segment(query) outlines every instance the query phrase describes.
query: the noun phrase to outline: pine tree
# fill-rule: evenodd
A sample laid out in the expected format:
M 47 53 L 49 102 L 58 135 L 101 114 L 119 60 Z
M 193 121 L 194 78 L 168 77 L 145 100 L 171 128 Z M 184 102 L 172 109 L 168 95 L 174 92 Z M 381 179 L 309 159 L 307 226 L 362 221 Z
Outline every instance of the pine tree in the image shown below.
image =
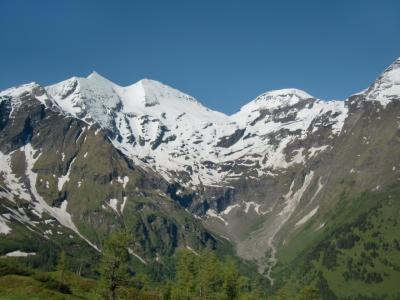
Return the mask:
M 64 283 L 67 270 L 67 265 L 66 254 L 64 250 L 63 249 L 60 254 L 57 265 L 57 271 L 59 272 L 60 280 L 63 284 Z
M 225 268 L 224 285 L 224 289 L 227 300 L 233 300 L 238 299 L 239 293 L 239 278 L 240 276 L 233 261 L 231 261 L 226 263 Z
M 100 280 L 100 291 L 105 300 L 115 300 L 117 295 L 118 288 L 124 285 L 127 285 L 129 280 L 128 264 L 129 256 L 128 250 L 129 242 L 128 236 L 123 232 L 115 232 L 109 236 L 109 237 L 104 243 L 102 254 L 100 270 L 101 275 Z
M 171 298 L 175 300 L 187 300 L 195 298 L 196 281 L 196 277 L 199 269 L 198 257 L 191 252 L 187 250 L 181 250 L 178 255 L 178 260 L 176 270 L 176 276 L 174 289 L 172 290 L 172 294 Z
M 209 251 L 204 251 L 200 258 L 201 263 L 197 278 L 198 285 L 197 286 L 197 296 L 201 299 L 219 299 L 218 294 L 222 286 L 223 282 L 223 276 L 221 276 L 221 267 L 218 259 L 215 254 Z

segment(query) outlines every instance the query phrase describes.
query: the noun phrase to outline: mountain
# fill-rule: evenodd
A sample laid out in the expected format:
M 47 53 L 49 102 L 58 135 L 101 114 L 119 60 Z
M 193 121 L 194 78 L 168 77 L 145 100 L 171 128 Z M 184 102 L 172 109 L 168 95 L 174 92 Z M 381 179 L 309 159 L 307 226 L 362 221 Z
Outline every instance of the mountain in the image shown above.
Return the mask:
M 232 245 L 238 256 L 247 261 L 253 261 L 274 286 L 286 286 L 290 290 L 305 282 L 314 282 L 323 291 L 324 299 L 371 294 L 394 296 L 398 289 L 394 283 L 400 276 L 400 263 L 396 233 L 399 229 L 398 181 L 400 142 L 400 57 L 391 65 L 366 89 L 342 101 L 323 101 L 297 89 L 286 89 L 266 92 L 242 107 L 240 111 L 230 116 L 208 109 L 194 98 L 159 82 L 145 79 L 124 88 L 94 72 L 86 78 L 75 77 L 47 87 L 32 83 L 0 92 L 0 230 L 3 240 L 0 251 L 4 255 L 16 250 L 39 253 L 46 242 L 101 251 L 102 240 L 112 229 L 125 228 L 135 236 L 136 246 L 132 253 L 142 262 L 170 255 L 179 247 L 195 250 L 207 247 L 223 253 Z

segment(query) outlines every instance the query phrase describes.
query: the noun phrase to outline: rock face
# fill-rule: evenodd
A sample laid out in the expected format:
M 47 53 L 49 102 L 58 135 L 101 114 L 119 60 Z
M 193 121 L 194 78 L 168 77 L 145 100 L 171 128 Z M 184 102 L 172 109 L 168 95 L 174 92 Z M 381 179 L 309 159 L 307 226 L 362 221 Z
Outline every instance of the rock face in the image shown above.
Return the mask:
M 135 253 L 145 258 L 171 254 L 175 248 L 189 246 L 195 249 L 203 247 L 217 248 L 217 240 L 203 228 L 202 224 L 166 195 L 169 183 L 156 174 L 134 166 L 132 162 L 117 149 L 97 124 L 89 124 L 65 112 L 46 92 L 43 88 L 36 84 L 31 84 L 5 91 L 0 94 L 0 102 L 2 114 L 2 128 L 0 132 L 0 189 L 1 213 L 3 224 L 11 229 L 5 238 L 11 238 L 15 234 L 17 239 L 21 239 L 21 224 L 28 233 L 33 232 L 36 239 L 65 239 L 79 242 L 83 240 L 88 246 L 100 251 L 102 238 L 112 230 L 123 227 L 135 236 Z
M 307 225 L 312 224 L 315 233 L 310 233 L 310 241 L 325 224 L 343 192 L 343 181 L 350 180 L 352 184 L 346 187 L 346 193 L 356 195 L 366 190 L 381 189 L 398 181 L 400 94 L 400 62 L 399 58 L 367 89 L 342 101 L 322 101 L 298 89 L 285 89 L 264 93 L 230 116 L 206 108 L 192 97 L 156 81 L 144 79 L 128 87 L 121 87 L 95 73 L 86 78 L 72 78 L 48 87 L 31 84 L 0 92 L 1 201 L 6 212 L 22 204 L 27 227 L 51 217 L 96 248 L 102 237 L 117 225 L 129 226 L 136 235 L 138 251 L 145 256 L 165 254 L 179 246 L 216 247 L 225 239 L 231 240 L 241 258 L 257 261 L 260 270 L 270 277 L 279 250 L 290 246 L 291 241 Z M 225 237 L 220 239 L 202 227 Z M 18 219 L 14 213 L 8 222 Z

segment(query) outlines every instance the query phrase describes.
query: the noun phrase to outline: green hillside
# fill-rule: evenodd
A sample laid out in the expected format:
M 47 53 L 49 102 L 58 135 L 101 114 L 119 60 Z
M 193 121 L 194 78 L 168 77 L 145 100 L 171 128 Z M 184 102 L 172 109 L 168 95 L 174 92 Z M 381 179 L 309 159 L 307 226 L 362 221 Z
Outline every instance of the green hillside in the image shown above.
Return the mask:
M 290 293 L 294 293 L 300 286 L 311 284 L 320 290 L 322 299 L 399 299 L 400 293 L 399 281 L 400 277 L 400 188 L 389 188 L 386 192 L 365 192 L 355 199 L 350 199 L 345 196 L 341 199 L 321 233 L 316 236 L 313 245 L 296 256 L 296 247 L 287 247 L 279 253 L 279 262 L 275 270 L 275 275 L 280 279 L 278 284 Z M 309 237 L 312 224 L 311 222 L 298 237 Z M 300 240 L 294 240 L 293 245 L 299 244 Z

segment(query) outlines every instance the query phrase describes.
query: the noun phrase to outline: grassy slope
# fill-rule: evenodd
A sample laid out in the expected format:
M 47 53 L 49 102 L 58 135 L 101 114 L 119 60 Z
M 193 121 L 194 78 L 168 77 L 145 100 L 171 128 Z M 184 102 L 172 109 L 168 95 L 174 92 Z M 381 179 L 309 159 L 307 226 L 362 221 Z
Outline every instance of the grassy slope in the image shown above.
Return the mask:
M 19 267 L 15 267 L 9 272 L 4 272 L 10 274 L 0 274 L 0 300 L 44 300 L 51 299 L 62 300 L 85 299 L 95 300 L 100 299 L 99 292 L 96 280 L 85 278 L 78 276 L 73 273 L 68 272 L 63 283 L 61 283 L 59 272 L 41 272 Z M 119 290 L 119 295 L 124 299 L 160 299 L 150 292 L 140 291 L 134 288 L 124 288 Z M 0 270 L 4 273 L 3 265 L 0 261 Z
M 9 300 L 30 299 L 34 300 L 51 299 L 96 299 L 93 290 L 96 282 L 85 279 L 81 279 L 79 280 L 75 279 L 72 285 L 72 294 L 67 294 L 63 293 L 47 286 L 42 282 L 34 278 L 35 277 L 16 275 L 8 275 L 0 277 L 0 299 Z
M 384 192 L 372 192 L 364 193 L 355 199 L 349 199 L 343 196 L 325 227 L 313 235 L 311 231 L 315 231 L 315 227 L 311 221 L 285 251 L 280 251 L 279 262 L 275 271 L 279 284 L 284 287 L 290 293 L 294 293 L 302 285 L 312 282 L 320 287 L 324 299 L 347 298 L 345 297 L 355 298 L 360 295 L 361 299 L 373 299 L 374 294 L 379 299 L 393 299 L 400 294 L 400 288 L 398 284 L 400 276 L 400 188 L 390 188 Z M 311 244 L 304 252 L 297 251 L 300 247 L 302 242 Z

